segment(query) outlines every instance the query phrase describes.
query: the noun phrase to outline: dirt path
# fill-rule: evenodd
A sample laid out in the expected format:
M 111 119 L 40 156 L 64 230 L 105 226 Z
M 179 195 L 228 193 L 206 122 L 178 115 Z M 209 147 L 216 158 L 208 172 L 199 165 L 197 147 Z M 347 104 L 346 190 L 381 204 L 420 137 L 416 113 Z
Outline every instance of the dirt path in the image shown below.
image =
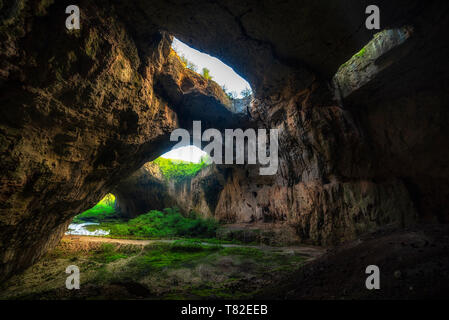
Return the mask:
M 301 245 L 302 246 L 294 246 L 276 247 L 264 245 L 255 245 L 233 244 L 220 244 L 221 246 L 226 247 L 249 247 L 267 251 L 274 251 L 281 252 L 287 254 L 298 254 L 303 255 L 313 260 L 325 253 L 326 249 L 322 247 Z M 145 246 L 146 245 L 158 243 L 172 243 L 177 240 L 144 240 L 122 239 L 117 239 L 111 238 L 90 236 L 72 235 L 65 235 L 64 238 L 76 241 L 83 242 L 98 242 L 107 243 L 128 244 Z M 207 245 L 211 245 L 211 243 L 203 242 L 200 244 Z

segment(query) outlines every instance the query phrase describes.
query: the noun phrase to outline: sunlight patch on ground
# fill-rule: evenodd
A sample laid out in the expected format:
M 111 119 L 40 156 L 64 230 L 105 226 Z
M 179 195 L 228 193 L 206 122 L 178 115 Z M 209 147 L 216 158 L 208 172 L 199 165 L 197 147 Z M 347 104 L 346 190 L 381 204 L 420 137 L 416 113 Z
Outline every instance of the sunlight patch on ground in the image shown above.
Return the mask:
M 174 37 L 172 47 L 179 55 L 183 55 L 188 60 L 194 63 L 198 68 L 197 72 L 200 73 L 203 68 L 209 69 L 213 80 L 222 86 L 225 86 L 228 92 L 234 92 L 237 98 L 242 98 L 241 92 L 246 89 L 250 89 L 251 88 L 248 82 L 237 74 L 234 70 L 216 58 L 192 48 L 175 38 Z

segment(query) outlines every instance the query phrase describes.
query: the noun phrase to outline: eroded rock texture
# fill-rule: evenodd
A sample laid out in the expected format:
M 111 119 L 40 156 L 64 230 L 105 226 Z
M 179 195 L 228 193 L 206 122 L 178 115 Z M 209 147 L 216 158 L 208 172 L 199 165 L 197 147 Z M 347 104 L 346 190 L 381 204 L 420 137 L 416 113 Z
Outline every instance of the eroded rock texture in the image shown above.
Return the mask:
M 253 168 L 233 168 L 221 193 L 214 214 L 223 221 L 282 221 L 294 226 L 303 240 L 318 243 L 336 243 L 382 224 L 406 225 L 412 221 L 448 221 L 448 86 L 448 50 L 444 37 L 448 29 L 448 4 L 443 1 L 375 1 L 382 11 L 382 28 L 412 27 L 413 32 L 405 42 L 369 62 L 383 65 L 363 81 L 343 92 L 332 88 L 332 79 L 339 67 L 366 44 L 375 32 L 364 29 L 366 1 L 157 1 L 78 1 L 82 13 L 81 30 L 69 32 L 64 28 L 68 1 L 15 0 L 1 3 L 0 22 L 0 163 L 0 279 L 31 264 L 56 241 L 71 217 L 92 205 L 124 179 L 168 148 L 168 134 L 179 125 L 186 126 L 195 118 L 204 120 L 207 126 L 235 126 L 242 118 L 231 115 L 232 107 L 220 91 L 177 66 L 176 59 L 170 53 L 170 35 L 222 59 L 251 82 L 256 96 L 249 109 L 253 126 L 281 129 L 280 148 L 281 165 L 277 175 L 270 177 L 255 176 Z
M 168 137 L 171 131 L 179 126 L 179 105 L 185 95 L 189 102 L 181 112 L 189 114 L 189 107 L 200 107 L 219 105 L 215 110 L 231 108 L 230 101 L 218 85 L 186 70 L 170 48 L 171 37 L 155 28 L 147 28 L 144 41 L 138 44 L 111 8 L 91 1 L 81 1 L 83 27 L 78 31 L 68 31 L 65 27 L 65 8 L 68 3 L 47 1 L 13 1 L 2 6 L 1 35 L 0 157 L 1 165 L 0 192 L 0 278 L 28 266 L 59 240 L 73 216 L 92 206 L 120 180 L 128 176 L 146 162 L 159 156 L 169 145 Z
M 298 82 L 291 82 L 278 94 L 256 99 L 252 104 L 251 115 L 266 127 L 281 129 L 280 151 L 281 163 L 279 174 L 268 182 L 247 170 L 237 170 L 223 191 L 216 214 L 221 219 L 232 222 L 247 221 L 286 221 L 295 226 L 302 240 L 320 244 L 338 243 L 385 224 L 401 226 L 423 221 L 446 222 L 449 216 L 446 202 L 448 189 L 447 152 L 448 131 L 444 124 L 448 119 L 446 108 L 448 101 L 447 63 L 432 63 L 431 60 L 442 62 L 447 51 L 439 36 L 447 24 L 443 11 L 438 11 L 439 2 L 404 21 L 405 28 L 390 30 L 376 36 L 371 44 L 347 63 L 337 75 L 349 75 L 340 79 L 340 86 L 336 88 L 338 103 L 327 97 L 323 82 L 310 80 L 308 87 L 298 87 Z

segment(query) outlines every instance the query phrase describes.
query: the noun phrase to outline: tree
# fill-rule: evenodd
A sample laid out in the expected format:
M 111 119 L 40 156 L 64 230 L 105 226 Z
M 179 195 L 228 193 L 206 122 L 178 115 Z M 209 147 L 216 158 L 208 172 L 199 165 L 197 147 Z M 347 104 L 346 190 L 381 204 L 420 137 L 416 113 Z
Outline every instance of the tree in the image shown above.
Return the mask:
M 234 100 L 236 99 L 238 95 L 237 92 L 233 91 L 228 91 L 227 87 L 224 84 L 222 87 L 223 90 L 230 100 Z
M 184 55 L 179 55 L 180 59 L 185 67 L 195 72 L 197 72 L 198 68 L 195 64 L 187 59 Z
M 245 89 L 241 91 L 241 94 L 243 98 L 246 98 L 252 95 L 252 92 L 250 88 L 246 87 Z
M 236 91 L 231 91 L 233 92 L 229 92 L 228 95 L 229 97 L 230 95 L 230 98 L 234 100 L 235 99 L 237 99 L 238 95 Z
M 210 70 L 206 68 L 203 68 L 202 71 L 202 76 L 207 80 L 211 80 L 212 78 L 212 76 L 210 76 Z

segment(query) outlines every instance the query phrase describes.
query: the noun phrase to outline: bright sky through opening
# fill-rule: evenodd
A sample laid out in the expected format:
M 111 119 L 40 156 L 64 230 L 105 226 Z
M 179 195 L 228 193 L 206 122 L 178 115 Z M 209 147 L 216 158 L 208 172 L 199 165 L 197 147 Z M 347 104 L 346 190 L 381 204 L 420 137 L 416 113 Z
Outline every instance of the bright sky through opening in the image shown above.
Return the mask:
M 191 145 L 191 146 L 182 147 L 180 148 L 174 149 L 166 153 L 161 156 L 163 158 L 178 160 L 189 161 L 187 162 L 199 163 L 202 156 L 206 155 L 207 153 L 196 147 Z
M 221 86 L 225 86 L 228 92 L 234 92 L 237 94 L 236 98 L 242 98 L 241 92 L 246 88 L 251 89 L 249 83 L 241 77 L 231 68 L 218 59 L 190 47 L 175 38 L 171 47 L 180 55 L 183 55 L 188 60 L 194 63 L 198 68 L 197 72 L 201 73 L 203 68 L 209 69 L 213 80 Z
M 237 98 L 242 98 L 241 92 L 247 88 L 251 89 L 249 83 L 238 75 L 233 69 L 226 65 L 218 59 L 190 47 L 175 38 L 171 47 L 180 55 L 182 55 L 188 60 L 195 64 L 198 68 L 197 72 L 201 73 L 202 69 L 205 68 L 209 69 L 213 80 L 222 86 L 225 86 L 228 92 L 235 92 Z M 195 146 L 188 146 L 169 151 L 161 156 L 163 158 L 199 163 L 202 156 L 207 154 Z

